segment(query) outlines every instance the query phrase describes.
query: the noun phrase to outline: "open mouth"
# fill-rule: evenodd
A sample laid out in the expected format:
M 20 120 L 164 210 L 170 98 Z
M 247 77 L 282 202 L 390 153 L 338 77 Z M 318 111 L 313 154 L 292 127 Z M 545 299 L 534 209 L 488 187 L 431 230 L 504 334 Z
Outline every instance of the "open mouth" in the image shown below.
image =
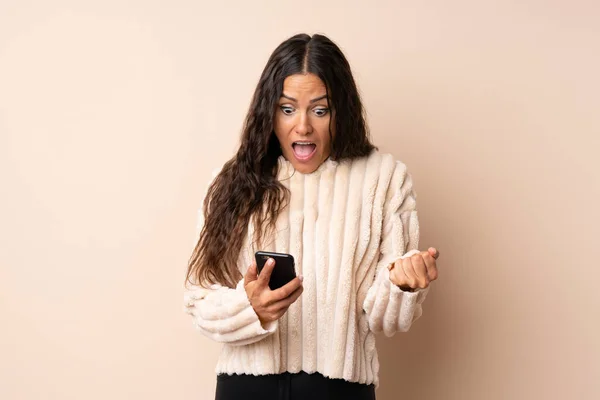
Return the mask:
M 301 161 L 308 161 L 316 152 L 316 144 L 309 142 L 294 142 L 292 145 L 293 151 L 296 158 Z

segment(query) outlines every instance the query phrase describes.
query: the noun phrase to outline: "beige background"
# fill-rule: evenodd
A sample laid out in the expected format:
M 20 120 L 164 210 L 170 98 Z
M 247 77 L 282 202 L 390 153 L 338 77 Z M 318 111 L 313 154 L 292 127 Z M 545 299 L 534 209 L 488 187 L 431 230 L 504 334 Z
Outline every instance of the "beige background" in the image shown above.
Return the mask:
M 414 175 L 419 201 L 423 248 L 433 245 L 441 249 L 441 275 L 424 306 L 424 315 L 409 333 L 378 341 L 382 362 L 380 399 L 600 399 L 600 295 L 598 291 L 599 183 L 600 6 L 594 1 L 495 1 L 363 2 L 333 1 L 271 2 L 132 1 L 0 0 L 0 399 L 213 399 L 215 363 L 219 347 L 196 332 L 182 309 L 182 284 L 187 259 L 191 251 L 196 213 L 210 171 L 232 155 L 253 88 L 270 52 L 283 40 L 296 32 L 324 32 L 341 45 L 352 64 L 366 104 L 375 143 L 404 161 Z

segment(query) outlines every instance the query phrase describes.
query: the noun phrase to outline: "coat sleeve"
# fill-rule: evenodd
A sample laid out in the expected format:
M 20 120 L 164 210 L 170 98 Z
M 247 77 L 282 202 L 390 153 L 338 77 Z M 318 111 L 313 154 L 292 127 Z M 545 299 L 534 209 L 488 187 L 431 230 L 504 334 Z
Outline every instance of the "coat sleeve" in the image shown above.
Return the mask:
M 193 287 L 187 287 L 184 297 L 184 306 L 186 311 L 192 318 L 193 324 L 202 334 L 215 341 L 239 346 L 257 342 L 274 333 L 278 325 L 278 321 L 273 321 L 263 326 L 248 299 L 243 286 L 243 280 L 241 280 L 235 289 L 218 285 L 212 285 L 207 288 Z
M 257 342 L 274 333 L 278 326 L 278 321 L 269 322 L 263 326 L 250 303 L 245 291 L 243 278 L 234 289 L 220 284 L 204 285 L 193 285 L 187 282 L 184 289 L 184 311 L 192 317 L 193 324 L 202 334 L 215 341 L 239 346 Z M 202 207 L 199 208 L 196 221 L 195 241 L 198 241 L 204 221 Z
M 367 294 L 363 307 L 367 315 L 370 329 L 374 332 L 382 332 L 389 337 L 399 331 L 404 332 L 408 331 L 413 322 L 422 315 L 422 304 L 429 289 L 419 289 L 413 292 L 405 292 L 391 282 L 387 266 L 399 259 L 408 257 L 419 252 L 418 248 L 419 236 L 419 225 L 416 206 L 416 194 L 413 188 L 412 176 L 408 173 L 405 164 L 397 162 L 391 178 L 387 196 L 384 206 L 380 255 L 376 268 L 375 279 Z

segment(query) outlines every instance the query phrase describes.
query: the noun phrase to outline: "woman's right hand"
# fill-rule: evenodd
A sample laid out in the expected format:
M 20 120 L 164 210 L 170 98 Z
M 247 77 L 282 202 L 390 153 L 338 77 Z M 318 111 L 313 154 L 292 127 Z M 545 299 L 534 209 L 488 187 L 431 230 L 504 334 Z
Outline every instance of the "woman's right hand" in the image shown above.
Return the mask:
M 297 277 L 280 288 L 272 291 L 269 287 L 269 281 L 276 262 L 271 257 L 266 263 L 258 277 L 256 264 L 254 263 L 249 267 L 244 278 L 244 287 L 250 303 L 263 325 L 269 322 L 277 320 L 286 312 L 290 305 L 296 301 L 303 291 L 302 276 Z

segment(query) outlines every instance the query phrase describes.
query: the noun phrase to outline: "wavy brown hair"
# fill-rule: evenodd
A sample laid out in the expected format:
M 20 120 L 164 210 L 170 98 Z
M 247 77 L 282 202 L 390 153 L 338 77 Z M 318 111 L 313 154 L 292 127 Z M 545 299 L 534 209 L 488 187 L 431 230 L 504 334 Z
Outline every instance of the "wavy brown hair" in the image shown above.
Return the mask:
M 242 277 L 237 261 L 251 218 L 256 230 L 255 242 L 260 242 L 261 236 L 268 228 L 273 228 L 280 211 L 287 205 L 288 191 L 277 179 L 278 159 L 282 154 L 279 143 L 274 133 L 273 124 L 276 107 L 282 93 L 284 81 L 289 75 L 310 73 L 315 74 L 324 82 L 333 114 L 336 134 L 332 139 L 331 158 L 337 161 L 366 156 L 375 148 L 370 141 L 361 100 L 348 62 L 339 47 L 325 36 L 300 34 L 287 39 L 277 47 L 268 60 L 255 90 L 242 132 L 240 146 L 235 156 L 225 164 L 209 188 L 203 206 L 204 222 L 198 242 L 189 261 L 186 281 L 195 284 L 205 285 L 213 283 L 234 287 Z

